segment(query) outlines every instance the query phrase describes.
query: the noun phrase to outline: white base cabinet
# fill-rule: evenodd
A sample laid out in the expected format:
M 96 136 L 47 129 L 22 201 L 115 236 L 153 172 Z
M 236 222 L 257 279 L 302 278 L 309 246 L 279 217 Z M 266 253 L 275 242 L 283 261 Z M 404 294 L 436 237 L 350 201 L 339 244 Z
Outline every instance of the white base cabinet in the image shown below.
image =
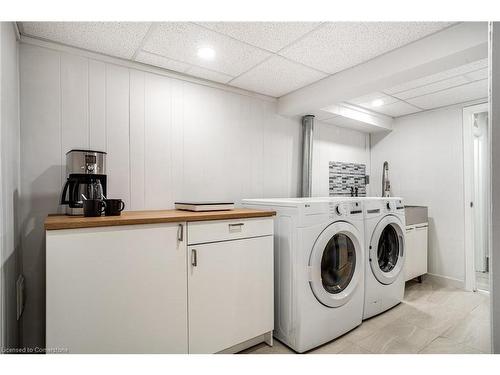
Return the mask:
M 410 225 L 406 227 L 406 236 L 405 240 L 406 254 L 405 266 L 406 280 L 407 281 L 420 276 L 426 274 L 428 270 L 428 223 L 419 223 L 421 224 Z
M 178 240 L 179 224 L 155 224 L 46 231 L 46 347 L 66 349 L 71 353 L 184 353 L 188 352 L 187 314 L 186 242 Z
M 239 219 L 187 223 L 135 225 L 76 229 L 48 230 L 46 236 L 46 347 L 76 353 L 211 353 L 241 350 L 262 341 L 272 343 L 273 316 L 273 218 Z
M 273 330 L 273 260 L 272 256 L 273 236 L 258 237 L 188 246 L 189 262 L 188 288 L 189 292 L 189 353 L 215 353 Z

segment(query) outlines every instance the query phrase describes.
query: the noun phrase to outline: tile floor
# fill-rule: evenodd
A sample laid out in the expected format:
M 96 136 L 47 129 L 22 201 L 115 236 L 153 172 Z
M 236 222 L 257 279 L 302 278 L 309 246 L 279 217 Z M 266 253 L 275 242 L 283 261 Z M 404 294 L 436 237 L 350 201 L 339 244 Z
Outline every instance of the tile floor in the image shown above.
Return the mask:
M 341 337 L 309 352 L 311 354 L 331 354 L 340 353 L 344 354 L 401 353 L 411 354 L 416 353 L 455 354 L 478 353 L 490 353 L 489 298 L 487 294 L 467 292 L 459 289 L 441 286 L 424 279 L 422 284 L 411 281 L 407 283 L 403 302 L 390 310 L 366 321 L 360 326 Z M 276 340 L 273 347 L 261 344 L 246 350 L 241 353 L 256 354 L 291 354 L 295 352 Z

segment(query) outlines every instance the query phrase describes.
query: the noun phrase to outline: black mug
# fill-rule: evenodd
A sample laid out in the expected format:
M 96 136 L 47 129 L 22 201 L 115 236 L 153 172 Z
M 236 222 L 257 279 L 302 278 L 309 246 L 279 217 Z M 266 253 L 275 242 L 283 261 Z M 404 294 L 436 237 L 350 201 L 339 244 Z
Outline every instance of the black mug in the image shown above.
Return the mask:
M 86 199 L 88 200 L 83 200 L 83 206 L 84 216 L 87 217 L 98 217 L 102 215 L 106 208 L 106 204 L 103 200 L 99 199 Z
M 117 216 L 121 215 L 121 211 L 125 208 L 125 204 L 123 200 L 119 199 L 105 199 L 106 204 L 105 213 L 106 216 Z

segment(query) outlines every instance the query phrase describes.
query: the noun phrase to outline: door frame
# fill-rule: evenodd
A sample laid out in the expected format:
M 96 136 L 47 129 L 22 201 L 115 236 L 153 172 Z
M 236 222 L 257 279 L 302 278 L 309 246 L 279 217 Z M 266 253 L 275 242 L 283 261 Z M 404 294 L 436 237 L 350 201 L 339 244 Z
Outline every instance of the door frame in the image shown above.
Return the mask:
M 477 290 L 474 262 L 474 213 L 470 204 L 474 202 L 474 169 L 473 124 L 473 118 L 474 114 L 484 112 L 489 112 L 489 106 L 487 101 L 483 103 L 469 106 L 463 108 L 463 165 L 464 223 L 465 278 L 465 289 L 469 291 L 473 291 Z M 488 125 L 488 153 L 490 156 L 488 160 L 488 175 L 491 176 L 491 127 Z M 491 205 L 489 205 L 489 211 L 487 225 L 487 236 L 491 238 Z M 487 184 L 489 202 L 491 202 L 491 184 Z M 491 241 L 489 241 L 488 253 L 490 253 Z

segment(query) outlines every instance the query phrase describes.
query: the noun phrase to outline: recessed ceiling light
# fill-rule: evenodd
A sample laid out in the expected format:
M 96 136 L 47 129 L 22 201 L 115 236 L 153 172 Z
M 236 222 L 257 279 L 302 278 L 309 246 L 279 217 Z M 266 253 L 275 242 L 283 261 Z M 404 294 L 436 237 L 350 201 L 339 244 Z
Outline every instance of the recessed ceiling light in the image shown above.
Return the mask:
M 210 47 L 206 46 L 202 47 L 200 47 L 197 52 L 198 57 L 199 57 L 205 60 L 212 60 L 214 59 L 216 54 L 214 49 Z
M 377 99 L 373 101 L 372 101 L 371 105 L 373 106 L 371 107 L 379 107 L 383 105 L 384 103 L 382 99 Z

